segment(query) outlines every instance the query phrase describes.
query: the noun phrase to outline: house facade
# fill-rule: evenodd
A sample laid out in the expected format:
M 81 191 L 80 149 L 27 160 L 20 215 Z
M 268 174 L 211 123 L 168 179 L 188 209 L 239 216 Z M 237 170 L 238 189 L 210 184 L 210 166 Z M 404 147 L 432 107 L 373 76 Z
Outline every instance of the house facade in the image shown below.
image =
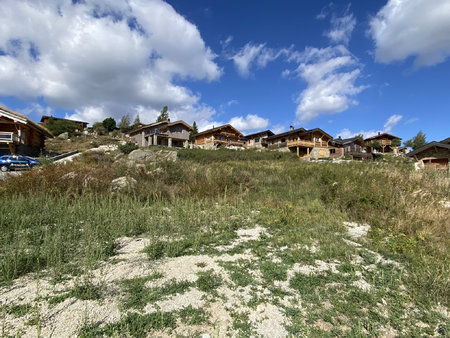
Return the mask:
M 397 149 L 397 146 L 395 146 L 391 143 L 395 140 L 401 141 L 402 139 L 396 136 L 386 133 L 382 133 L 378 132 L 378 135 L 368 138 L 364 139 L 365 145 L 365 146 L 368 152 L 383 152 L 381 153 L 391 152 Z M 378 143 L 378 146 L 375 146 L 374 143 Z
M 46 128 L 23 115 L 8 109 L 4 107 L 0 107 L 0 155 L 11 154 L 17 154 L 33 156 L 38 156 L 44 150 L 45 142 L 45 138 L 54 136 Z
M 356 137 L 344 139 L 340 137 L 333 139 L 330 143 L 335 149 L 330 151 L 333 153 L 329 156 L 331 157 L 350 156 L 354 159 L 358 159 L 362 160 L 369 159 L 373 159 L 371 153 L 367 153 L 364 147 L 364 142 L 362 138 Z
M 195 139 L 195 145 L 204 148 L 211 149 L 216 148 L 222 146 L 234 146 L 243 147 L 244 145 L 242 140 L 243 134 L 229 124 L 207 130 L 194 135 Z
M 266 140 L 269 137 L 274 135 L 273 131 L 267 130 L 245 136 L 241 138 L 241 140 L 246 148 L 267 148 L 268 144 Z
M 332 137 L 328 134 L 319 128 L 316 128 L 308 130 L 301 128 L 295 129 L 291 126 L 289 131 L 284 133 L 274 135 L 266 138 L 266 142 L 268 143 L 268 149 L 275 149 L 296 152 L 300 158 L 311 158 L 315 159 L 320 158 L 330 157 L 332 149 L 335 149 L 330 144 Z
M 192 127 L 183 121 L 170 122 L 170 120 L 166 120 L 164 121 L 157 122 L 150 124 L 144 125 L 130 132 L 130 136 L 138 146 L 143 147 L 153 145 L 158 145 L 170 147 L 188 147 L 189 135 Z
M 424 169 L 440 169 L 449 170 L 450 154 L 450 136 L 449 138 L 442 140 L 438 142 L 431 142 L 416 150 L 409 152 L 406 156 L 414 158 L 418 162 L 420 167 Z
M 56 120 L 60 120 L 72 122 L 77 124 L 78 126 L 79 131 L 82 131 L 87 128 L 88 124 L 88 122 L 79 121 L 61 118 L 53 117 L 54 116 L 49 116 L 43 115 L 45 116 L 42 116 L 40 121 L 42 125 L 44 125 L 45 126 L 50 119 Z

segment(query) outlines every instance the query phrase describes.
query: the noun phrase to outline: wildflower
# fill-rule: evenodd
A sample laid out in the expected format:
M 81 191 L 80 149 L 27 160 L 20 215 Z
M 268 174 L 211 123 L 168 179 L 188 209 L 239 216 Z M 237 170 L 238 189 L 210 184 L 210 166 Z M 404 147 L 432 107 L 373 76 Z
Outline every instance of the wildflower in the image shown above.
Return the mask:
M 400 233 L 399 236 L 403 237 L 407 236 L 403 233 Z
M 269 221 L 266 223 L 269 225 L 272 223 Z
M 234 215 L 234 220 L 237 220 L 239 218 L 235 216 Z
M 420 233 L 417 237 L 421 240 L 424 241 L 425 239 Z

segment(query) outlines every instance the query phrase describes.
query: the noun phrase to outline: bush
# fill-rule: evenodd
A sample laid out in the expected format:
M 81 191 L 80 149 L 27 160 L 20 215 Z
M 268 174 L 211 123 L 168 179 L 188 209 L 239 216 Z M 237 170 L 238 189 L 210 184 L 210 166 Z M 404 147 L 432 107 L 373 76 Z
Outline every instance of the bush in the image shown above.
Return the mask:
M 135 143 L 131 142 L 127 142 L 124 144 L 119 145 L 119 149 L 122 153 L 127 154 L 131 153 L 134 150 L 138 149 L 138 147 Z

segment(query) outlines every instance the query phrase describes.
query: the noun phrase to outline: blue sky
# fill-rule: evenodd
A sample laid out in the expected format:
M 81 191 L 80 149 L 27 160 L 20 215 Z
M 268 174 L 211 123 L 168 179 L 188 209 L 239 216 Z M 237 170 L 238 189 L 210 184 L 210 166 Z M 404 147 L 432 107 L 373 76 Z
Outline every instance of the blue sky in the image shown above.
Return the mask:
M 39 120 L 42 113 L 94 122 L 112 116 L 118 120 L 127 112 L 132 119 L 138 114 L 143 122 L 153 122 L 164 105 L 168 105 L 170 117 L 196 123 L 203 129 L 229 122 L 246 134 L 267 129 L 279 132 L 287 130 L 291 126 L 309 128 L 320 127 L 333 136 L 349 137 L 360 132 L 367 137 L 380 131 L 392 133 L 406 140 L 422 130 L 430 141 L 450 137 L 450 3 L 446 0 L 320 1 L 295 1 L 167 0 L 123 0 L 33 1 L 1 0 L 0 7 L 3 17 L 0 26 L 0 104 Z

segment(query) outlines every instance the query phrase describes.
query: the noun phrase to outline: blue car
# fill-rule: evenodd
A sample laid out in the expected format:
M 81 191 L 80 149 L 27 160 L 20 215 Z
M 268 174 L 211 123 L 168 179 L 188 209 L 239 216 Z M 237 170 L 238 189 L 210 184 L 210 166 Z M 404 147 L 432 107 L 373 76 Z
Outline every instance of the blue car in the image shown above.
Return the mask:
M 40 163 L 37 161 L 32 159 L 25 156 L 17 155 L 3 155 L 5 156 L 0 156 L 0 169 L 3 173 L 9 170 L 24 170 L 31 169 L 31 168 Z

